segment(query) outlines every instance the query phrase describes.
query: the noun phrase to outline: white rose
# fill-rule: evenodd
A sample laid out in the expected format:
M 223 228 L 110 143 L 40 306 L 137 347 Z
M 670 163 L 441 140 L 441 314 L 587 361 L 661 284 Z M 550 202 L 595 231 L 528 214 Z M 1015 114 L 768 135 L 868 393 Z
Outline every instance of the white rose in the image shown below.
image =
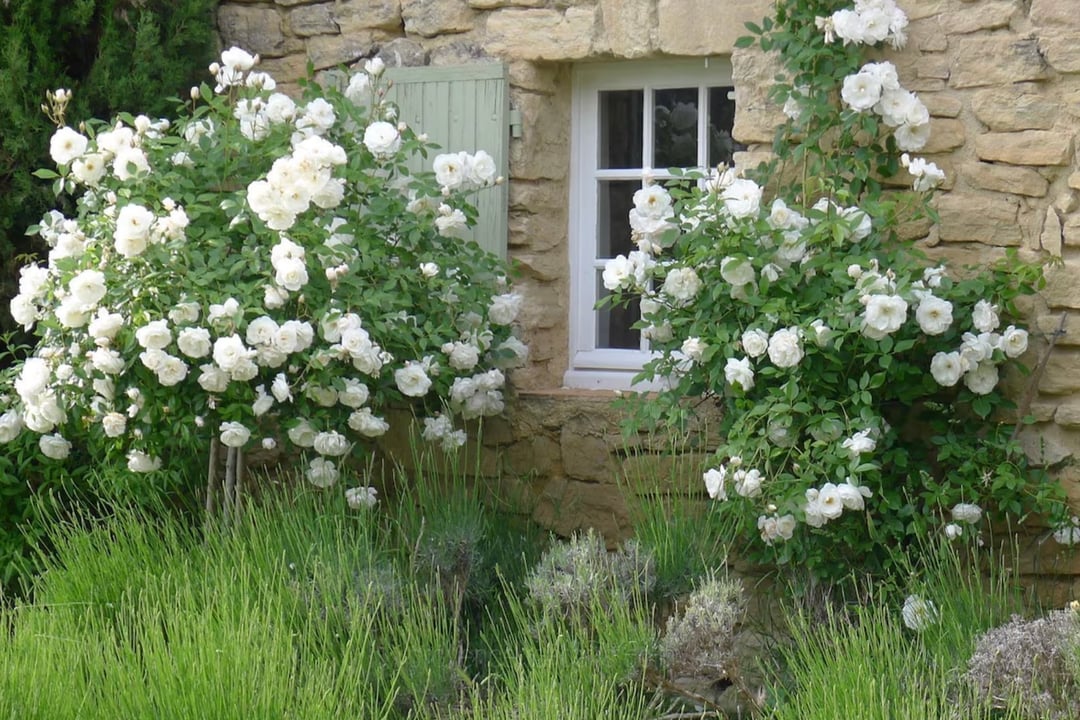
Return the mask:
M 418 362 L 407 361 L 404 367 L 396 370 L 394 374 L 396 387 L 405 395 L 411 397 L 423 397 L 431 387 L 432 382 L 428 376 L 422 364 Z
M 1010 358 L 1015 358 L 1020 356 L 1027 350 L 1029 337 L 1026 330 L 1009 325 L 1002 334 L 1001 347 L 1005 355 Z
M 902 610 L 902 618 L 905 625 L 910 629 L 919 632 L 938 620 L 938 613 L 934 604 L 915 595 L 909 595 L 905 600 Z
M 326 488 L 333 486 L 337 481 L 339 477 L 339 472 L 335 462 L 320 457 L 312 460 L 309 465 L 306 471 L 306 477 L 315 487 Z
M 285 259 L 276 264 L 275 282 L 281 287 L 289 291 L 295 292 L 298 291 L 308 283 L 309 277 L 306 266 L 303 259 L 297 258 Z
M 127 467 L 131 472 L 148 473 L 158 470 L 161 466 L 161 459 L 136 450 L 131 450 L 127 456 Z
M 847 76 L 843 82 L 841 93 L 842 100 L 855 111 L 860 112 L 870 110 L 880 99 L 882 91 L 882 84 L 872 73 L 860 72 Z
M 95 270 L 84 270 L 75 276 L 69 283 L 69 290 L 71 294 L 78 302 L 88 306 L 96 305 L 106 294 L 105 277 L 102 272 Z
M 320 455 L 337 457 L 345 455 L 349 452 L 351 445 L 345 436 L 333 431 L 319 433 L 314 437 L 313 448 Z
M 726 500 L 727 498 L 725 482 L 727 471 L 726 467 L 721 465 L 719 469 L 710 469 L 704 473 L 703 477 L 709 497 L 713 499 Z
M 441 349 L 443 353 L 447 354 L 449 365 L 453 368 L 460 371 L 467 371 L 473 369 L 479 361 L 479 349 L 471 343 L 458 342 L 444 344 Z
M 106 348 L 96 348 L 90 355 L 90 361 L 92 366 L 98 371 L 108 375 L 113 375 L 120 374 L 124 369 L 125 363 L 123 358 L 117 351 Z
M 207 392 L 214 393 L 219 393 L 223 392 L 227 389 L 230 378 L 229 374 L 216 365 L 210 364 L 205 364 L 200 367 L 201 373 L 197 383 Z
M 50 141 L 50 156 L 57 165 L 66 165 L 82 155 L 86 150 L 89 142 L 87 137 L 67 126 L 58 129 L 53 135 Z
M 179 332 L 177 340 L 177 345 L 180 351 L 185 355 L 192 358 L 201 358 L 207 356 L 211 351 L 212 346 L 209 331 L 203 328 L 185 328 Z
M 97 315 L 90 321 L 87 331 L 97 341 L 110 340 L 114 338 L 124 323 L 124 317 L 117 313 L 110 313 L 104 309 L 99 309 Z
M 944 387 L 951 387 L 956 385 L 964 371 L 964 362 L 959 352 L 946 353 L 938 351 L 932 359 L 930 368 L 932 376 L 937 383 Z
M 792 327 L 778 330 L 770 337 L 767 350 L 769 358 L 776 367 L 787 368 L 797 366 L 803 357 L 803 352 L 801 340 L 801 334 L 798 328 Z
M 747 258 L 727 256 L 722 259 L 720 268 L 721 276 L 733 286 L 739 286 L 751 283 L 755 280 L 755 272 L 753 266 Z
M 750 358 L 759 358 L 767 352 L 769 343 L 769 334 L 764 330 L 755 328 L 744 331 L 741 337 L 741 343 L 743 349 Z
M 487 185 L 495 181 L 497 173 L 497 168 L 494 159 L 490 154 L 483 150 L 478 150 L 473 156 L 469 165 L 469 177 L 470 181 L 477 185 Z
M 288 379 L 284 373 L 278 373 L 273 380 L 271 387 L 271 393 L 276 400 L 280 403 L 284 403 L 292 400 Z
M 389 425 L 385 420 L 374 415 L 369 408 L 362 408 L 351 413 L 348 419 L 348 423 L 349 427 L 361 435 L 368 437 L 377 437 L 386 433 L 389 429 Z
M 981 332 L 991 332 L 999 326 L 998 308 L 985 300 L 979 300 L 976 304 L 972 316 L 972 320 L 973 326 Z
M 212 354 L 214 360 L 221 369 L 230 372 L 244 365 L 253 357 L 254 353 L 245 346 L 242 339 L 235 333 L 230 336 L 219 338 L 214 342 Z
M 927 295 L 919 303 L 916 313 L 916 319 L 922 331 L 928 335 L 938 335 L 944 333 L 950 326 L 952 322 L 952 313 L 953 307 L 951 302 L 932 295 Z
M 684 304 L 693 299 L 700 290 L 702 285 L 701 281 L 694 269 L 689 267 L 673 268 L 669 271 L 663 284 L 663 293 L 679 303 Z
M 816 319 L 811 324 L 811 328 L 814 332 L 814 336 L 815 344 L 821 347 L 825 347 L 829 342 L 833 334 L 831 329 L 820 319 Z
M 899 329 L 906 319 L 908 304 L 904 299 L 896 295 L 887 295 L 876 294 L 870 295 L 864 311 L 862 332 L 865 336 L 875 339 L 881 339 Z
M 363 140 L 364 145 L 375 155 L 381 157 L 390 156 L 397 152 L 401 145 L 401 138 L 396 126 L 384 121 L 377 121 L 370 124 L 365 130 Z
M 338 402 L 346 407 L 357 408 L 361 407 L 368 401 L 370 394 L 368 387 L 364 383 L 351 378 L 345 379 L 345 388 L 339 393 Z
M 419 269 L 423 277 L 430 279 L 437 276 L 439 272 L 439 267 L 436 263 L 430 262 L 424 262 L 419 265 Z
M 620 254 L 615 258 L 606 261 L 602 276 L 604 287 L 609 290 L 618 290 L 628 285 L 634 274 L 634 265 L 627 257 Z
M 690 337 L 683 342 L 681 348 L 682 352 L 692 361 L 699 362 L 702 358 L 704 353 L 707 348 L 707 344 L 697 337 Z
M 830 482 L 823 485 L 819 490 L 818 499 L 820 511 L 825 519 L 836 519 L 841 515 L 844 509 L 844 505 L 838 488 L 835 484 Z
M 148 350 L 162 350 L 168 346 L 172 341 L 172 334 L 168 327 L 167 321 L 162 319 L 150 322 L 136 330 L 135 336 L 140 346 Z
M 747 179 L 735 179 L 723 190 L 721 197 L 729 214 L 736 218 L 756 217 L 759 213 L 762 190 L 754 181 Z
M 165 353 L 160 365 L 156 370 L 156 375 L 159 382 L 162 386 L 169 387 L 174 386 L 184 380 L 188 373 L 188 366 L 179 358 Z
M 24 424 L 21 416 L 13 410 L 9 410 L 0 415 L 0 443 L 6 443 L 16 438 L 22 431 Z
M 732 385 L 738 385 L 745 391 L 749 391 L 754 385 L 754 374 L 748 358 L 737 359 L 733 358 L 729 358 L 726 363 L 724 372 L 727 382 Z
M 45 456 L 55 460 L 62 460 L 68 457 L 71 449 L 71 443 L 58 434 L 52 434 L 48 435 L 42 435 L 39 439 L 39 447 L 41 451 Z
M 135 204 L 129 204 L 121 208 L 118 214 L 114 234 L 115 247 L 122 255 L 129 258 L 140 255 L 146 248 L 151 228 L 155 219 L 154 214 L 145 207 Z
M 844 508 L 859 511 L 864 509 L 865 505 L 864 499 L 871 497 L 872 491 L 867 487 L 863 486 L 859 486 L 848 481 L 840 484 L 836 486 L 838 496 Z
M 251 436 L 251 432 L 246 426 L 239 422 L 223 422 L 220 427 L 220 439 L 222 443 L 228 447 L 239 448 L 246 444 Z
M 842 448 L 848 451 L 853 458 L 858 458 L 859 455 L 873 451 L 876 447 L 876 440 L 870 436 L 872 431 L 869 429 L 865 429 L 857 432 L 852 436 L 844 440 L 842 444 Z
M 982 361 L 973 369 L 968 371 L 964 376 L 964 382 L 967 388 L 972 392 L 979 395 L 984 395 L 989 393 L 996 387 L 999 378 L 997 365 L 990 361 Z
M 982 510 L 979 505 L 970 503 L 957 503 L 951 510 L 951 514 L 954 521 L 961 522 L 965 522 L 974 524 L 980 522 L 982 515 Z
M 952 540 L 963 535 L 963 527 L 955 523 L 949 523 L 944 528 L 944 532 L 948 540 Z
M 106 414 L 102 418 L 102 427 L 104 432 L 107 437 L 114 438 L 122 436 L 126 430 L 127 417 L 123 414 L 118 412 L 111 412 Z
M 293 444 L 299 447 L 312 447 L 314 443 L 317 432 L 306 419 L 301 419 L 298 423 L 288 430 L 288 437 Z
M 522 296 L 515 293 L 508 293 L 495 296 L 492 299 L 488 309 L 488 316 L 491 323 L 497 325 L 509 325 L 515 320 L 521 308 L 522 302 Z
M 465 153 L 438 154 L 433 161 L 432 169 L 435 174 L 436 182 L 442 187 L 453 189 L 460 187 L 466 179 L 468 171 Z
M 760 495 L 763 478 L 760 472 L 756 469 L 739 470 L 734 473 L 733 477 L 735 490 L 737 494 L 743 497 L 753 498 Z

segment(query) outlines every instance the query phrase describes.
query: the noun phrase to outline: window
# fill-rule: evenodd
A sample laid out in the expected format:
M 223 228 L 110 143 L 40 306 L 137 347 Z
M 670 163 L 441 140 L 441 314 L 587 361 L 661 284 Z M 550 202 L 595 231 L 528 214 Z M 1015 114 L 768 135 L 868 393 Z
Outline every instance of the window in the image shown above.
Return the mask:
M 656 183 L 671 177 L 668 168 L 707 168 L 732 161 L 732 153 L 741 148 L 732 139 L 734 108 L 730 63 L 725 57 L 694 60 L 658 61 L 586 64 L 575 67 L 572 117 L 570 199 L 570 365 L 563 383 L 571 387 L 607 389 L 629 388 L 632 378 L 650 357 L 648 343 L 633 326 L 641 314 L 636 307 L 595 310 L 595 304 L 606 292 L 601 277 L 606 260 L 633 250 L 628 216 L 634 193 L 643 186 L 647 174 Z

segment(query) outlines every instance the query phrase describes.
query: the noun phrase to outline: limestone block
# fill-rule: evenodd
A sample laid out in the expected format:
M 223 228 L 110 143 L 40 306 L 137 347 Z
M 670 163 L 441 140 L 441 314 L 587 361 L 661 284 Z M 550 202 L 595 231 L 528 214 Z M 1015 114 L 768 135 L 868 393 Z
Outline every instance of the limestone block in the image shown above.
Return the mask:
M 609 483 L 615 480 L 615 467 L 611 455 L 611 449 L 605 437 L 585 434 L 569 426 L 565 426 L 560 437 L 560 449 L 563 469 L 568 476 L 578 480 L 600 483 Z
M 1039 46 L 1051 67 L 1061 73 L 1080 73 L 1080 32 L 1071 32 L 1039 37 Z M 1080 15 L 1080 6 L 1076 10 Z
M 559 444 L 552 438 L 545 435 L 535 435 L 517 442 L 509 446 L 504 453 L 504 464 L 508 473 L 519 476 L 530 476 L 547 477 L 559 471 L 561 458 Z
M 1051 266 L 1047 268 L 1045 273 L 1047 284 L 1043 291 L 1043 298 L 1050 307 L 1080 309 L 1080 284 L 1077 280 L 1078 272 L 1077 263 L 1073 261 L 1057 266 Z M 1078 381 L 1080 381 L 1080 373 L 1078 373 Z
M 1041 92 L 1036 84 L 1023 84 L 1012 87 L 995 88 L 979 91 L 972 97 L 972 109 L 976 117 L 993 131 L 1013 131 L 1033 129 L 1049 129 L 1053 127 L 1058 117 L 1060 105 L 1058 101 Z
M 601 22 L 603 27 L 602 44 L 610 54 L 620 58 L 638 58 L 647 55 L 653 47 L 652 31 L 657 25 L 655 14 L 654 0 L 599 0 Z
M 307 56 L 301 53 L 279 58 L 265 58 L 260 61 L 258 68 L 274 77 L 278 84 L 278 90 L 294 97 L 299 96 L 299 87 L 295 86 L 291 88 L 285 86 L 306 77 L 307 71 Z
M 1040 393 L 1051 395 L 1070 394 L 1080 392 L 1080 351 L 1056 347 L 1051 353 L 1048 360 L 1038 386 Z
M 562 66 L 555 64 L 547 64 L 524 61 L 510 61 L 508 65 L 509 83 L 514 87 L 538 93 L 550 95 L 555 93 L 560 85 L 569 82 L 568 75 L 562 71 Z
M 958 117 L 962 109 L 962 101 L 958 98 L 948 94 L 937 92 L 927 92 L 920 96 L 920 98 L 930 113 L 932 117 L 954 118 Z
M 950 81 L 951 87 L 960 88 L 1007 84 L 1044 79 L 1049 75 L 1046 64 L 1040 54 L 1036 39 L 1006 33 L 991 35 L 969 35 L 954 38 L 955 51 Z
M 1063 234 L 1063 242 L 1068 246 L 1080 246 L 1080 216 L 1070 215 L 1064 221 L 1062 230 Z
M 482 10 L 490 10 L 508 7 L 528 7 L 532 8 L 545 6 L 546 0 L 468 0 L 469 6 L 475 9 Z
M 951 6 L 949 0 L 908 0 L 903 5 L 903 9 L 907 13 L 909 20 L 913 22 L 926 18 L 931 18 L 941 14 Z
M 1000 246 L 1015 246 L 1020 244 L 1022 235 L 1017 223 L 1019 204 L 1017 200 L 1004 195 L 954 192 L 937 196 L 935 203 L 940 215 L 939 232 L 940 239 L 944 241 L 977 242 Z
M 429 58 L 429 52 L 420 44 L 413 40 L 405 38 L 396 38 L 381 46 L 377 56 L 389 67 L 418 67 L 428 64 Z
M 434 66 L 448 66 L 470 64 L 490 57 L 481 45 L 473 41 L 461 39 L 469 36 L 459 35 L 449 35 L 444 38 L 436 39 L 427 44 L 429 51 L 430 64 Z
M 595 9 L 572 7 L 563 12 L 551 9 L 506 9 L 494 11 L 488 16 L 486 24 L 486 48 L 492 55 L 525 60 L 573 60 L 585 58 L 590 55 L 595 33 Z
M 565 179 L 569 169 L 569 151 L 568 134 L 570 125 L 568 92 L 554 97 L 514 91 L 512 95 L 512 103 L 526 119 L 522 137 L 510 140 L 510 174 L 512 178 L 529 180 L 544 179 Z
M 376 29 L 400 32 L 403 28 L 400 0 L 335 0 L 333 11 L 334 19 L 343 33 Z
M 319 4 L 301 6 L 289 12 L 288 23 L 293 34 L 302 37 L 324 34 L 336 34 L 341 31 L 334 18 L 333 3 L 321 3 Z
M 1029 168 L 975 162 L 963 166 L 962 173 L 965 180 L 975 188 L 1005 193 L 1011 193 L 1033 197 L 1044 197 L 1048 191 L 1049 183 L 1036 171 Z
M 1080 315 L 1073 313 L 1067 313 L 1062 335 L 1058 337 L 1055 347 L 1080 345 Z M 1057 332 L 1061 324 L 1061 317 L 1062 311 L 1052 311 L 1048 313 L 1037 317 L 1035 326 L 1038 332 L 1048 337 Z
M 936 52 L 944 52 L 948 46 L 948 40 L 938 17 L 910 21 L 908 28 L 908 38 L 909 46 L 913 45 L 920 51 L 925 53 Z
M 1071 459 L 1080 451 L 1080 435 L 1072 433 L 1052 424 L 1024 426 L 1018 437 L 1018 441 L 1028 457 L 1029 462 L 1038 467 L 1053 467 Z
M 921 153 L 926 154 L 944 153 L 964 145 L 966 136 L 963 123 L 957 119 L 932 118 L 930 136 Z
M 1069 429 L 1080 429 L 1080 396 L 1074 396 L 1057 407 L 1053 418 L 1055 423 L 1060 426 Z
M 430 37 L 448 34 L 466 32 L 474 28 L 478 17 L 477 12 L 470 8 L 467 0 L 401 0 L 401 13 L 406 33 Z
M 1063 234 L 1061 219 L 1053 207 L 1048 207 L 1046 211 L 1045 219 L 1040 237 L 1040 243 L 1043 250 L 1047 252 L 1050 256 L 1059 258 L 1062 256 Z
M 567 271 L 567 261 L 565 252 L 557 251 L 555 252 L 515 252 L 515 258 L 518 269 L 522 274 L 544 281 L 553 281 L 565 275 Z
M 616 486 L 576 482 L 560 478 L 547 483 L 539 498 L 532 516 L 533 520 L 562 536 L 569 536 L 577 531 L 592 527 L 609 543 L 616 543 L 630 536 L 632 528 L 622 491 Z
M 1074 0 L 1032 0 L 1029 15 L 1032 23 L 1041 26 L 1060 26 L 1080 28 L 1080 12 L 1077 12 L 1077 7 Z
M 237 46 L 266 58 L 283 56 L 303 50 L 303 43 L 300 39 L 286 36 L 283 31 L 282 20 L 277 9 L 270 7 L 248 7 L 233 5 L 222 5 L 218 11 L 218 27 L 223 46 Z
M 768 89 L 773 85 L 773 76 L 782 69 L 775 53 L 764 56 L 759 52 L 747 51 L 736 51 L 732 57 L 736 112 L 734 120 L 733 135 L 739 142 L 750 145 L 756 143 L 771 145 L 776 127 L 786 121 L 781 108 L 768 97 Z
M 713 0 L 657 0 L 657 48 L 664 54 L 695 56 L 732 53 L 735 41 L 741 36 L 749 34 L 745 27 L 747 21 L 758 23 L 765 17 L 772 15 L 771 3 L 764 0 L 728 0 L 724 2 Z
M 980 2 L 977 9 L 973 11 L 968 8 L 962 8 L 951 12 L 943 13 L 940 17 L 940 22 L 946 33 L 950 35 L 958 35 L 999 28 L 1008 27 L 1013 17 L 1019 10 L 1017 3 L 1012 0 L 994 0 L 987 2 Z
M 1071 164 L 1073 153 L 1073 138 L 1071 133 L 1056 131 L 1028 130 L 1019 132 L 1003 133 L 987 133 L 976 137 L 975 146 L 977 156 L 982 160 L 1003 162 L 1016 165 L 1049 166 Z
M 377 38 L 369 33 L 351 33 L 347 35 L 336 35 L 316 36 L 308 39 L 306 46 L 307 55 L 315 69 L 322 69 L 339 65 L 349 65 L 362 58 L 372 56 L 377 48 Z

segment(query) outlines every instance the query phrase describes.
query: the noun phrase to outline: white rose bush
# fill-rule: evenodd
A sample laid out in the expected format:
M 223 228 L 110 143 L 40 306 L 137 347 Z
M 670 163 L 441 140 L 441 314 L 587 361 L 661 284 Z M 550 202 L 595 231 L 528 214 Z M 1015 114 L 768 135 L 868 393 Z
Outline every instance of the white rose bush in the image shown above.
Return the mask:
M 210 69 L 217 87 L 194 88 L 176 119 L 160 120 L 122 115 L 110 123 L 89 121 L 74 129 L 63 122 L 68 92 L 49 95 L 58 127 L 50 148 L 57 169 L 38 171 L 75 210 L 69 217 L 54 210 L 32 229 L 50 246 L 46 257 L 23 268 L 11 313 L 38 341 L 30 357 L 9 370 L 0 406 L 0 441 L 9 442 L 24 432 L 40 435 L 40 453 L 61 461 L 75 442 L 124 458 L 134 472 L 157 470 L 165 459 L 205 451 L 213 437 L 227 448 L 276 447 L 272 433 L 308 454 L 308 478 L 319 487 L 335 483 L 342 460 L 391 428 L 383 415 L 389 405 L 411 406 L 418 415 L 439 418 L 424 437 L 447 450 L 464 443 L 459 421 L 500 413 L 507 369 L 523 364 L 528 351 L 512 332 L 522 299 L 509 287 L 503 262 L 457 235 L 477 220 L 469 195 L 501 180 L 488 153 L 456 152 L 436 158 L 437 173 L 410 174 L 405 161 L 432 149 L 419 131 L 396 121 L 396 109 L 383 101 L 382 63 L 370 60 L 342 92 L 308 83 L 301 101 L 278 92 L 273 78 L 257 69 L 257 57 L 232 47 Z
M 610 303 L 641 303 L 639 327 L 657 353 L 639 378 L 662 382 L 668 388 L 638 406 L 638 419 L 649 424 L 684 420 L 692 405 L 685 398 L 711 398 L 725 407 L 721 446 L 702 479 L 717 512 L 737 519 L 743 555 L 769 562 L 798 563 L 823 577 L 843 578 L 855 562 L 871 572 L 887 570 L 891 551 L 929 534 L 956 538 L 956 508 L 978 507 L 994 515 L 1056 517 L 1062 508 L 1060 487 L 1029 466 L 1013 437 L 1017 415 L 1000 386 L 1007 372 L 1023 379 L 1030 335 L 1014 321 L 1016 297 L 1036 292 L 1042 268 L 1010 256 L 1007 263 L 973 272 L 930 262 L 896 234 L 902 217 L 932 216 L 926 201 L 943 176 L 934 164 L 909 155 L 924 146 L 930 117 L 916 95 L 904 90 L 890 61 L 863 62 L 860 47 L 888 42 L 901 47 L 906 18 L 891 0 L 859 0 L 853 9 L 835 12 L 835 3 L 795 0 L 777 4 L 777 18 L 740 42 L 779 50 L 792 77 L 775 91 L 790 120 L 778 131 L 774 162 L 753 180 L 723 166 L 708 173 L 679 171 L 670 191 L 653 184 L 635 194 L 631 221 L 638 250 L 610 261 L 602 274 Z M 983 518 L 968 511 L 962 518 L 969 527 Z M 779 191 L 770 198 L 763 184 Z

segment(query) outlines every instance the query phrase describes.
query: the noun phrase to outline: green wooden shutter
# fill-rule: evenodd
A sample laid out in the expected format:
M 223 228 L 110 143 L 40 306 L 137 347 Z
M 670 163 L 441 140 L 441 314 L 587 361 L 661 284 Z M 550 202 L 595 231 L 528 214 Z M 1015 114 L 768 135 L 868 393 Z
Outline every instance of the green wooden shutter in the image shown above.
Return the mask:
M 509 105 L 506 67 L 501 62 L 449 67 L 388 68 L 386 74 L 393 82 L 387 97 L 398 106 L 401 119 L 419 133 L 426 133 L 429 139 L 443 149 L 431 154 L 425 162 L 417 158 L 418 169 L 430 170 L 435 153 L 485 150 L 493 157 L 499 174 L 508 178 L 509 120 Z M 479 211 L 478 224 L 467 237 L 500 257 L 506 258 L 508 190 L 505 182 L 500 185 L 482 190 L 472 198 Z

